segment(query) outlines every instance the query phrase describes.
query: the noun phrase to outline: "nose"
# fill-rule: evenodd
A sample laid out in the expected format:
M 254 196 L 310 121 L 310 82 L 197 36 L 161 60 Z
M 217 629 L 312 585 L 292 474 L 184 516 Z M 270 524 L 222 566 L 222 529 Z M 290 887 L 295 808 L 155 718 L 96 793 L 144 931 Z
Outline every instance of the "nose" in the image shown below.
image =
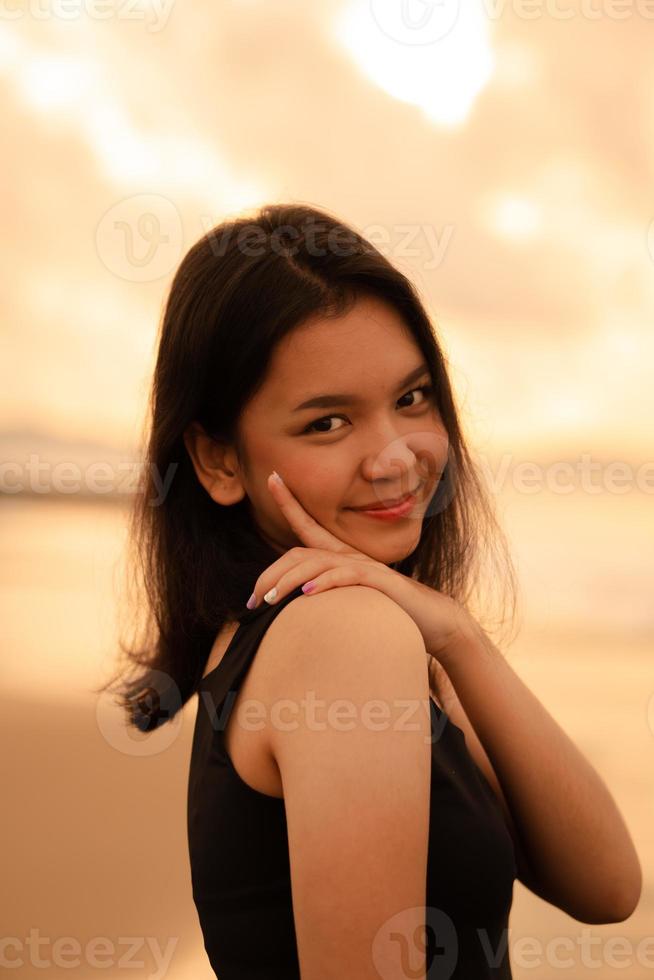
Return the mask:
M 387 497 L 392 498 L 398 497 L 411 491 L 423 480 L 423 476 L 419 473 L 418 460 L 417 456 L 406 444 L 403 440 L 397 439 L 367 462 L 368 471 L 367 476 L 370 482 Z
M 375 487 L 384 497 L 393 498 L 413 490 L 418 483 L 432 482 L 446 464 L 449 453 L 449 446 L 447 438 L 430 428 L 396 436 L 396 428 L 384 442 L 384 433 L 378 433 L 377 448 L 373 448 L 366 457 L 363 464 L 363 472 L 365 479 Z

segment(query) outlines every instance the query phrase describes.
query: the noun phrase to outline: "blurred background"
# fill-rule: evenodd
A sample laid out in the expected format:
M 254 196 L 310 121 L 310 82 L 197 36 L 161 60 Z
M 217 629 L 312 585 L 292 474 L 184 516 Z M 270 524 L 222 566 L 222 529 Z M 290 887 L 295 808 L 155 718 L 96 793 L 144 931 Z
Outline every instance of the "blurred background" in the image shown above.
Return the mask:
M 3 964 L 26 976 L 117 977 L 123 968 L 159 980 L 211 979 L 192 900 L 186 846 L 186 780 L 196 698 L 173 723 L 148 736 L 127 733 L 108 699 L 90 693 L 114 667 L 127 514 L 138 480 L 139 445 L 161 311 L 175 269 L 190 246 L 215 223 L 266 202 L 295 201 L 326 208 L 365 234 L 416 284 L 446 349 L 470 441 L 483 462 L 511 545 L 522 592 L 522 628 L 504 655 L 606 780 L 634 837 L 646 877 L 639 909 L 624 923 L 594 926 L 578 923 L 516 883 L 509 941 L 515 978 L 651 976 L 654 968 L 654 462 L 652 454 L 654 315 L 654 63 L 651 58 L 654 7 L 638 0 L 506 0 L 346 0 L 309 3 L 296 0 L 0 0 L 0 96 L 4 130 L 2 153 L 0 460 L 3 782 Z

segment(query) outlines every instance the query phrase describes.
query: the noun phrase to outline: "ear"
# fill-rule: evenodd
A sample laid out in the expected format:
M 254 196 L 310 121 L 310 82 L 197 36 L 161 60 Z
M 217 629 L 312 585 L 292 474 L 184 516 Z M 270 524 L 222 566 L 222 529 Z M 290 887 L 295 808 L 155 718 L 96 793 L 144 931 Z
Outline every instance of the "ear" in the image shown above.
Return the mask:
M 209 435 L 198 422 L 192 422 L 184 432 L 184 443 L 199 481 L 210 496 L 217 503 L 227 506 L 237 503 L 246 496 L 239 475 L 236 454 L 230 445 Z

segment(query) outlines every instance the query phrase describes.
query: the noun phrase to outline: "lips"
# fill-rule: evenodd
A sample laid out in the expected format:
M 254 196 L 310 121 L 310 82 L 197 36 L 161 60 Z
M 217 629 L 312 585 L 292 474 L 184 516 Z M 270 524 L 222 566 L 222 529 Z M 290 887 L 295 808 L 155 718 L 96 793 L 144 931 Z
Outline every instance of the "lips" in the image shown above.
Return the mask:
M 383 500 L 370 504 L 357 507 L 352 507 L 348 509 L 360 511 L 367 510 L 382 510 L 396 507 L 408 500 L 416 494 L 422 484 L 419 484 L 415 489 L 399 498 Z

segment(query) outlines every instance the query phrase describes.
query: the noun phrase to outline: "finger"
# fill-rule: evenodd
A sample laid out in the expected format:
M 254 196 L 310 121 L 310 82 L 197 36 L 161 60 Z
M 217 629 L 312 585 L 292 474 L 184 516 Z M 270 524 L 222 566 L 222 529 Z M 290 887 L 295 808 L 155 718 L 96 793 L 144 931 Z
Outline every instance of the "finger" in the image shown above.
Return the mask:
M 274 471 L 268 478 L 268 486 L 282 512 L 290 526 L 304 544 L 310 547 L 320 548 L 333 551 L 348 551 L 347 545 L 332 534 L 307 513 L 283 481 L 277 482 Z
M 299 586 L 333 566 L 334 559 L 328 556 L 322 558 L 318 556 L 297 563 L 291 568 L 285 571 L 280 571 L 273 579 L 269 575 L 270 569 L 266 570 L 265 579 L 258 580 L 253 593 L 254 599 L 248 608 L 255 608 L 262 600 L 270 605 L 279 601 Z
M 311 579 L 305 582 L 302 587 L 302 591 L 308 595 L 312 595 L 335 588 L 359 584 L 369 584 L 369 577 L 364 566 L 343 565 L 335 567 L 331 566 L 321 574 L 314 573 Z
M 299 547 L 285 552 L 282 556 L 266 568 L 255 581 L 252 592 L 246 604 L 248 609 L 253 609 L 258 606 L 263 595 L 270 591 L 288 570 L 298 563 L 297 553 L 305 551 L 305 549 Z
M 369 570 L 364 566 L 358 566 L 347 563 L 335 566 L 331 563 L 327 563 L 318 564 L 304 563 L 294 568 L 282 578 L 276 587 L 263 599 L 270 604 L 275 603 L 301 585 L 304 593 L 309 595 L 335 587 L 359 584 L 369 584 Z

